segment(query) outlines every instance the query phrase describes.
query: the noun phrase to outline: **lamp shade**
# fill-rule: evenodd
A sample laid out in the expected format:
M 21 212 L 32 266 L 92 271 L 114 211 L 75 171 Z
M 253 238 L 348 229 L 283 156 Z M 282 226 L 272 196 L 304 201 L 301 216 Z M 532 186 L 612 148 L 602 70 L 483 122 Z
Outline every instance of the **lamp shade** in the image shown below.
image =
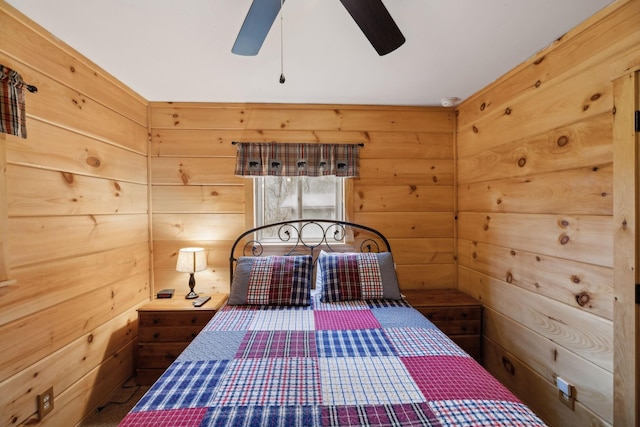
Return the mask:
M 176 270 L 180 272 L 192 273 L 204 270 L 207 268 L 207 259 L 205 250 L 202 248 L 191 247 L 189 248 L 182 248 L 179 252 L 177 261 Z

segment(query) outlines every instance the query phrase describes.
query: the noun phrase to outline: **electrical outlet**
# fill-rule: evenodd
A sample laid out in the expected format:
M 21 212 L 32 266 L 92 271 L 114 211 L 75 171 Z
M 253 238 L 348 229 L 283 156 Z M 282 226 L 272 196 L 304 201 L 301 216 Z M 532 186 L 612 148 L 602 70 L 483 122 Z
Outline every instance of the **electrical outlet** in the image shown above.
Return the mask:
M 54 400 L 53 387 L 51 387 L 43 393 L 37 396 L 38 412 L 38 416 L 40 420 L 46 415 L 52 411 L 54 407 Z

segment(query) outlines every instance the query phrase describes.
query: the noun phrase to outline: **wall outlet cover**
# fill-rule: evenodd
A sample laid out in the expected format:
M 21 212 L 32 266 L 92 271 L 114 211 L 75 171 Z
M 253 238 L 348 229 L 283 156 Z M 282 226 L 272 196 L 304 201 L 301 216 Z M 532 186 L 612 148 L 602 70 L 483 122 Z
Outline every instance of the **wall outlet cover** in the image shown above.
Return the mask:
M 52 411 L 54 407 L 54 400 L 53 387 L 51 387 L 43 393 L 37 396 L 38 412 L 38 416 L 40 420 L 46 415 Z

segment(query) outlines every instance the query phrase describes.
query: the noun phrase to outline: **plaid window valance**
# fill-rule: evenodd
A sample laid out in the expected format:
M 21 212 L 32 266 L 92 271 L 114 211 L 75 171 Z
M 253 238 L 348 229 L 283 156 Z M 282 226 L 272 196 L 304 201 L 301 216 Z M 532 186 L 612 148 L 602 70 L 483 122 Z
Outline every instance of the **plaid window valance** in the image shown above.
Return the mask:
M 238 148 L 235 174 L 243 176 L 316 176 L 334 175 L 340 177 L 358 177 L 359 144 L 327 144 L 305 143 L 253 143 L 241 142 L 236 144 Z
M 18 136 L 23 138 L 27 138 L 25 110 L 25 99 L 23 89 L 26 86 L 20 74 L 10 68 L 0 65 L 0 132 Z

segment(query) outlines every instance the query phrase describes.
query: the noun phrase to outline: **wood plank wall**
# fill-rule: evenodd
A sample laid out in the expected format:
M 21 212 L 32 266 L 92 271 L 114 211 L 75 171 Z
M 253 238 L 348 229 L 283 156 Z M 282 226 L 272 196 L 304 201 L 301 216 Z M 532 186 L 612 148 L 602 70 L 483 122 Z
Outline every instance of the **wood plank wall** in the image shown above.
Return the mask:
M 350 220 L 374 227 L 387 234 L 394 252 L 402 288 L 455 287 L 453 216 L 454 196 L 453 147 L 454 113 L 450 110 L 439 108 L 321 105 L 174 103 L 151 103 L 151 167 L 155 290 L 172 287 L 183 296 L 187 290 L 187 275 L 175 272 L 176 255 L 180 247 L 198 245 L 208 249 L 208 270 L 196 274 L 196 289 L 205 292 L 227 292 L 229 288 L 229 251 L 234 238 L 252 224 L 251 179 L 233 176 L 236 150 L 231 141 L 328 142 L 365 143 L 361 151 L 361 177 L 353 180 Z
M 232 238 L 251 224 L 250 181 L 233 176 L 235 150 L 230 141 L 333 142 L 365 142 L 361 155 L 361 177 L 352 181 L 350 220 L 377 227 L 391 239 L 402 288 L 459 287 L 485 303 L 485 359 L 488 368 L 553 425 L 610 425 L 613 421 L 613 352 L 612 93 L 611 81 L 640 62 L 640 2 L 619 0 L 609 13 L 602 13 L 459 106 L 457 126 L 453 111 L 439 108 L 306 105 L 155 103 L 151 105 L 0 0 L 0 62 L 19 71 L 27 81 L 40 87 L 38 94 L 27 94 L 28 139 L 0 138 L 5 151 L 8 212 L 6 269 L 10 280 L 0 287 L 0 425 L 16 425 L 34 418 L 36 394 L 53 385 L 57 409 L 41 423 L 52 425 L 81 419 L 132 372 L 136 309 L 153 292 L 169 286 L 184 294 L 188 278 L 174 270 L 178 248 L 200 244 L 209 250 L 209 269 L 197 275 L 197 291 L 228 291 L 228 253 Z M 559 403 L 553 382 L 557 374 L 577 386 L 578 398 L 575 413 Z M 151 146 L 148 150 L 147 122 L 151 122 Z M 156 284 L 149 282 L 151 261 Z M 454 164 L 454 135 L 458 160 Z
M 617 3 L 459 106 L 457 132 L 459 288 L 481 300 L 485 306 L 484 360 L 489 370 L 518 394 L 553 426 L 611 425 L 614 421 L 613 362 L 614 337 L 613 258 L 614 234 L 612 193 L 613 79 L 640 65 L 640 1 Z M 559 375 L 577 388 L 577 402 L 574 412 L 559 401 L 554 382 Z
M 35 419 L 36 395 L 53 386 L 55 410 L 38 425 L 73 425 L 104 401 L 110 392 L 132 375 L 134 342 L 137 330 L 137 306 L 150 297 L 150 273 L 147 157 L 148 151 L 147 102 L 4 2 L 0 2 L 0 63 L 18 71 L 27 83 L 38 86 L 38 93 L 26 95 L 28 139 L 7 136 L 0 141 L 6 153 L 6 170 L 8 213 L 7 237 L 9 278 L 17 282 L 0 288 L 0 426 L 18 425 Z

